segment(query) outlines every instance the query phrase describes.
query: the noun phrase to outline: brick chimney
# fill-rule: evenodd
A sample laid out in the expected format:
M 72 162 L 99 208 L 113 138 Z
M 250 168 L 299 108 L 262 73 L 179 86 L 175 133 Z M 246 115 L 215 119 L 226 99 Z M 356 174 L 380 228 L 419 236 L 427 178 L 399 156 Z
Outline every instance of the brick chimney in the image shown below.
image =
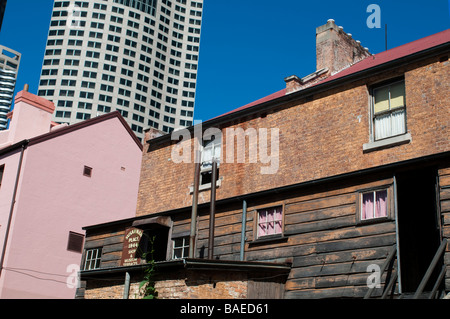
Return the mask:
M 0 132 L 0 148 L 4 145 L 11 144 L 43 134 L 50 132 L 51 128 L 53 124 L 51 119 L 52 115 L 55 110 L 55 106 L 52 102 L 28 92 L 26 86 L 25 89 L 16 94 L 15 102 L 13 111 L 8 114 L 10 121 L 9 129 L 4 131 Z
M 328 67 L 328 75 L 332 75 L 367 57 L 371 55 L 367 48 L 362 47 L 359 41 L 355 41 L 352 37 L 352 35 L 344 32 L 342 27 L 338 27 L 331 18 L 325 25 L 321 26 L 316 29 L 316 51 L 317 71 Z

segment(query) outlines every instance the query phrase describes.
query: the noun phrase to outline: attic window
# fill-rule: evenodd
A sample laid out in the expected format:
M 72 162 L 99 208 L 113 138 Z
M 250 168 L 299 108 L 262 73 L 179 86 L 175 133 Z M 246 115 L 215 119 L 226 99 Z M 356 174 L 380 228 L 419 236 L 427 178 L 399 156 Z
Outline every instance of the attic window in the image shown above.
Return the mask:
M 84 166 L 83 175 L 87 177 L 91 177 L 92 175 L 92 168 L 87 166 Z
M 67 246 L 67 250 L 70 251 L 80 253 L 82 253 L 84 239 L 84 235 L 73 232 L 69 232 L 68 242 Z

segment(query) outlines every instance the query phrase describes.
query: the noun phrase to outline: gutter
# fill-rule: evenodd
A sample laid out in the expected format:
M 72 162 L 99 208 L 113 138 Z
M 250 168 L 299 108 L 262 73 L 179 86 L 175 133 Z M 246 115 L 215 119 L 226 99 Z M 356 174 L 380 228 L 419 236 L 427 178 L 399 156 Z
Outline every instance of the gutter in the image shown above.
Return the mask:
M 413 165 L 450 158 L 450 151 L 434 154 L 393 163 L 383 165 L 331 176 L 321 178 L 298 183 L 248 194 L 244 194 L 229 198 L 221 199 L 216 202 L 217 206 L 238 202 L 242 204 L 243 199 L 248 203 L 248 201 L 254 198 L 262 197 L 277 193 L 287 192 L 301 188 L 309 187 L 338 181 L 343 179 L 350 178 L 392 170 L 402 168 L 407 168 Z M 167 211 L 153 213 L 142 216 L 122 220 L 118 220 L 101 224 L 86 226 L 81 229 L 86 230 L 90 230 L 107 226 L 119 225 L 127 222 L 131 223 L 138 220 L 145 219 L 150 215 L 153 217 L 164 216 L 170 216 L 175 214 L 187 212 L 192 208 L 188 206 Z M 199 210 L 208 208 L 210 203 L 198 205 Z
M 167 261 L 156 262 L 156 271 L 172 268 L 202 270 L 220 270 L 243 271 L 278 271 L 288 273 L 291 269 L 291 264 L 289 263 L 253 262 L 227 261 L 228 260 L 211 260 L 203 259 L 188 258 L 184 259 L 180 259 Z M 82 280 L 101 275 L 119 274 L 131 272 L 141 271 L 148 267 L 148 264 L 142 264 L 140 265 L 119 267 L 80 271 L 80 276 Z
M 0 262 L 0 276 L 1 278 L 3 267 L 4 261 L 6 254 L 6 250 L 10 231 L 12 218 L 16 201 L 17 194 L 19 181 L 21 173 L 23 161 L 24 153 L 28 145 L 29 140 L 25 140 L 9 147 L 6 149 L 11 150 L 16 149 L 20 145 L 21 147 L 20 156 L 14 188 L 9 215 L 6 229 L 2 252 Z

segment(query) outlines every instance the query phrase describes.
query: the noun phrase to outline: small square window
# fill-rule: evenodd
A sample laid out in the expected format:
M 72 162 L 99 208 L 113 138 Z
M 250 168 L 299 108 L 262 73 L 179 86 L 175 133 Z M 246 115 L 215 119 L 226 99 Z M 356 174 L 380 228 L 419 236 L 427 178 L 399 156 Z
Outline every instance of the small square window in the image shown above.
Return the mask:
M 83 173 L 84 176 L 88 177 L 92 177 L 92 170 L 94 170 L 90 167 L 86 166 L 84 166 Z
M 277 235 L 282 235 L 283 229 L 283 207 L 281 206 L 271 208 L 261 209 L 257 211 L 257 238 L 260 238 L 268 236 Z
M 173 241 L 173 248 L 172 259 L 180 259 L 187 258 L 189 255 L 189 246 L 190 238 L 188 237 L 181 237 L 179 238 L 174 238 Z
M 361 193 L 361 202 L 360 217 L 361 221 L 374 220 L 372 219 L 384 218 L 388 217 L 389 206 L 388 203 L 388 189 L 384 189 L 380 190 L 376 190 L 368 192 Z
M 91 270 L 100 268 L 101 258 L 102 252 L 102 248 L 94 248 L 96 249 L 92 249 L 86 250 L 85 255 L 84 266 L 83 270 Z

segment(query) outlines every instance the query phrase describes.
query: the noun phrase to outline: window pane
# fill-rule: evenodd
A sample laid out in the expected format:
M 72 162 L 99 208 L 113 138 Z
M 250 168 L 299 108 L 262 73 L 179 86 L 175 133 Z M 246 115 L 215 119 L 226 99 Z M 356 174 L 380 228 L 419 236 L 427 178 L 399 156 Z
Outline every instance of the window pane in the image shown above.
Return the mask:
M 405 86 L 404 82 L 398 82 L 400 83 L 393 84 L 390 88 L 390 95 L 391 93 L 390 102 L 390 108 L 393 109 L 393 108 L 405 106 Z
M 406 110 L 402 109 L 401 110 L 393 112 L 392 115 L 391 123 L 392 131 L 391 135 L 393 136 L 406 133 L 405 120 L 405 111 Z
M 267 218 L 267 211 L 265 210 L 263 210 L 259 212 L 258 217 L 258 237 L 264 236 L 267 235 L 267 222 L 266 224 Z
M 376 192 L 376 204 L 375 217 L 386 217 L 387 215 L 387 190 L 382 190 L 384 191 L 380 191 Z
M 172 258 L 177 259 L 182 258 L 182 249 L 174 249 L 174 257 Z
M 362 202 L 362 206 L 361 219 L 364 220 L 370 219 L 374 217 L 373 215 L 374 209 L 374 192 L 369 192 L 371 193 L 367 193 L 363 194 Z
M 391 125 L 391 114 L 384 114 L 386 115 L 378 116 L 375 119 L 375 139 L 377 140 L 385 138 L 391 136 L 391 130 L 392 132 Z
M 375 114 L 381 112 L 389 110 L 389 87 L 385 87 L 378 89 L 374 90 L 374 112 Z

